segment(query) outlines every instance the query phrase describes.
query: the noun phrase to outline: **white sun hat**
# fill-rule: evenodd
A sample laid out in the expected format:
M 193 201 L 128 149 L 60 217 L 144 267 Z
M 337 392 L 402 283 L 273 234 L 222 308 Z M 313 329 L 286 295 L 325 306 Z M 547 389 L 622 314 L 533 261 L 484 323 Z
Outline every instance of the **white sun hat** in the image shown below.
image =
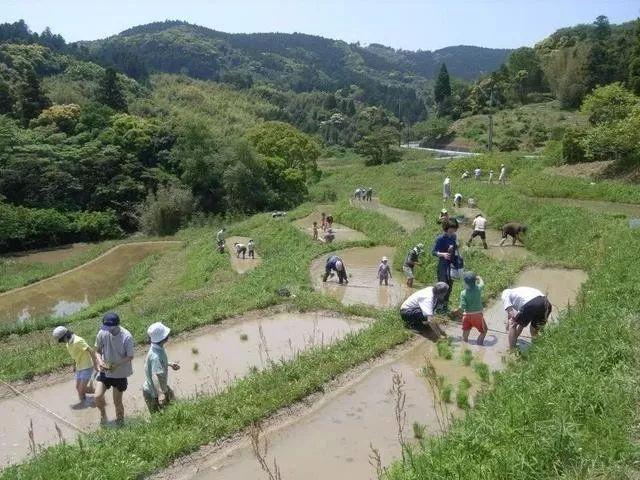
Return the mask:
M 160 322 L 156 322 L 148 327 L 147 333 L 152 343 L 158 343 L 162 341 L 167 338 L 171 330 L 166 326 Z
M 53 330 L 52 334 L 55 339 L 59 341 L 68 333 L 68 329 L 66 327 L 62 326 L 58 326 Z

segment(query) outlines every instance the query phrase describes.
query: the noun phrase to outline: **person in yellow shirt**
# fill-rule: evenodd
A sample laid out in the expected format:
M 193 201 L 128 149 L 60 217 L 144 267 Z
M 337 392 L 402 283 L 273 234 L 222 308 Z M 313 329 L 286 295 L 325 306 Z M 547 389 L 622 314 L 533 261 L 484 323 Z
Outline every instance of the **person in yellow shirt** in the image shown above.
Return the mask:
M 75 363 L 74 367 L 76 382 L 76 388 L 79 399 L 79 403 L 73 407 L 77 408 L 81 408 L 89 405 L 87 401 L 87 393 L 93 393 L 89 390 L 88 386 L 94 371 L 97 371 L 98 367 L 97 359 L 94 351 L 83 338 L 75 334 L 65 326 L 58 326 L 53 331 L 53 335 L 59 343 L 66 343 L 67 349 Z

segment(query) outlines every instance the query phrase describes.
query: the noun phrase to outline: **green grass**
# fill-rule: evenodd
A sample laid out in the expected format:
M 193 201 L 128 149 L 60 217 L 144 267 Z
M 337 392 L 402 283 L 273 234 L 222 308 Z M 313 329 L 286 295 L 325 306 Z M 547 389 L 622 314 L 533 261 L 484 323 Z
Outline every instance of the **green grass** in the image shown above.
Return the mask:
M 440 395 L 442 400 L 446 403 L 451 403 L 452 401 L 453 385 L 449 383 L 445 383 L 442 387 L 440 391 Z
M 470 366 L 473 360 L 473 353 L 468 349 L 464 349 L 462 352 L 461 357 L 462 361 L 465 366 Z
M 471 385 L 469 381 L 465 376 L 459 382 L 457 387 L 456 394 L 456 405 L 462 409 L 466 409 L 470 408 L 469 397 L 469 390 Z
M 76 253 L 61 261 L 53 263 L 33 263 L 24 261 L 17 258 L 5 257 L 0 257 L 0 292 L 6 291 L 24 286 L 52 276 L 62 272 L 76 267 L 100 255 L 114 246 L 117 242 L 108 241 L 97 244 L 91 246 L 87 249 Z
M 52 478 L 118 480 L 130 478 L 139 478 L 168 465 L 175 458 L 193 451 L 200 446 L 233 433 L 318 390 L 328 381 L 350 368 L 406 340 L 409 335 L 394 313 L 386 312 L 369 328 L 326 348 L 320 348 L 300 354 L 294 361 L 282 363 L 268 370 L 251 374 L 241 379 L 219 395 L 199 397 L 191 401 L 179 401 L 152 417 L 149 421 L 137 420 L 118 430 L 106 429 L 83 438 L 82 444 L 59 445 L 46 449 L 37 457 L 21 465 L 4 469 L 0 475 L 0 479 L 47 479 Z
M 443 359 L 448 360 L 452 359 L 453 355 L 453 349 L 451 343 L 449 339 L 443 340 L 438 340 L 437 344 L 437 348 L 438 356 Z
M 489 367 L 486 363 L 477 361 L 473 365 L 474 370 L 478 376 L 479 379 L 484 383 L 490 383 L 490 372 Z

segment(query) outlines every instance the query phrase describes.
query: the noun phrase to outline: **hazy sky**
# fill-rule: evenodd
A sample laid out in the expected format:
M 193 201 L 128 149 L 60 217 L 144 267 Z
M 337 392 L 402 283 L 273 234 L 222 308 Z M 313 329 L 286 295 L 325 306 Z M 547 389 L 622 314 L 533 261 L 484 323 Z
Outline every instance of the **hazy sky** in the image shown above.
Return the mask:
M 380 43 L 398 48 L 430 50 L 460 44 L 494 47 L 513 47 L 531 45 L 561 27 L 593 21 L 599 14 L 607 15 L 614 24 L 640 17 L 640 0 L 634 0 L 328 0 L 246 0 L 146 0 L 132 1 L 110 0 L 0 0 L 0 22 L 12 22 L 22 18 L 34 30 L 39 32 L 47 26 L 70 41 L 95 39 L 112 35 L 132 26 L 167 19 L 179 19 L 227 32 L 302 32 L 353 42 Z

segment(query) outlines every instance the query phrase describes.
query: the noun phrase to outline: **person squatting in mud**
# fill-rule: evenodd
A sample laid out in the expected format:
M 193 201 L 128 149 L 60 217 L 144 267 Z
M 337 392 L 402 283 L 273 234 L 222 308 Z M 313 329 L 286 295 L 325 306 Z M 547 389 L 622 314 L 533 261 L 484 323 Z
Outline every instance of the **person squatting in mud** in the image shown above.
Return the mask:
M 400 308 L 400 314 L 402 319 L 410 328 L 421 329 L 425 326 L 429 326 L 438 337 L 446 337 L 445 333 L 433 319 L 434 313 L 438 305 L 449 293 L 449 286 L 443 282 L 438 282 L 432 287 L 430 286 L 417 291 L 408 297 L 402 304 Z
M 333 277 L 334 273 L 338 275 L 338 283 L 342 285 L 343 283 L 348 285 L 348 280 L 347 276 L 346 267 L 342 259 L 338 256 L 333 255 L 328 258 L 325 265 L 325 272 L 322 278 L 324 283 L 329 279 L 327 278 Z

